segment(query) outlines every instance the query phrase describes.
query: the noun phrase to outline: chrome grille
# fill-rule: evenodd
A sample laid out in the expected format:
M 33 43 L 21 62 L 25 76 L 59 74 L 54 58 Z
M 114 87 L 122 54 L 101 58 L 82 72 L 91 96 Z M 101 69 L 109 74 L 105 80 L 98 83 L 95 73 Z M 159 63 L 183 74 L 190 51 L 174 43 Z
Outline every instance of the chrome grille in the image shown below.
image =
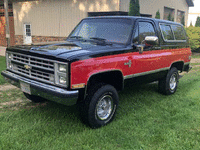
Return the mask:
M 34 57 L 22 54 L 12 53 L 12 60 L 11 58 L 12 65 L 12 70 L 17 73 L 21 74 L 30 78 L 38 80 L 43 81 L 50 83 L 54 83 L 54 77 L 55 79 L 54 72 L 54 62 L 50 60 L 43 58 L 38 57 Z M 29 68 L 26 67 L 28 66 Z

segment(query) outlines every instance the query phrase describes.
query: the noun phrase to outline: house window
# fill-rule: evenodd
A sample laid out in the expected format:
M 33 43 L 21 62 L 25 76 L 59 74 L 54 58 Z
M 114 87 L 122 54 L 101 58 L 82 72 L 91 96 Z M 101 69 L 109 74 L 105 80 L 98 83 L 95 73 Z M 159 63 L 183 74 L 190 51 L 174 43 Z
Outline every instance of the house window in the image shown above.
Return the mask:
M 175 11 L 174 9 L 168 7 L 164 7 L 164 15 L 163 19 L 165 20 L 174 21 L 174 17 Z
M 177 22 L 180 23 L 182 22 L 180 21 L 184 18 L 182 17 L 185 17 L 185 12 L 183 11 L 178 10 L 177 13 Z

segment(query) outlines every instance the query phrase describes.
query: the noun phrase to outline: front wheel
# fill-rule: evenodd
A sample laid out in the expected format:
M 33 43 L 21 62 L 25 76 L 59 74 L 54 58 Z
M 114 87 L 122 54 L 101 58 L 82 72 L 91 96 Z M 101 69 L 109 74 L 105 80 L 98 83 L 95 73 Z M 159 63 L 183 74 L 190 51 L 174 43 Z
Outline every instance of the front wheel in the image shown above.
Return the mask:
M 159 81 L 158 87 L 160 92 L 166 95 L 170 95 L 175 93 L 177 89 L 179 76 L 177 68 L 173 67 L 174 68 L 171 68 L 167 74 L 167 76 Z
M 116 90 L 113 86 L 109 85 L 98 84 L 97 86 L 91 88 L 91 91 L 89 91 L 88 95 L 85 100 L 80 107 L 81 112 L 80 112 L 82 119 L 85 123 L 89 124 L 90 127 L 94 128 L 98 128 L 107 124 L 112 121 L 115 115 L 118 104 L 118 94 Z

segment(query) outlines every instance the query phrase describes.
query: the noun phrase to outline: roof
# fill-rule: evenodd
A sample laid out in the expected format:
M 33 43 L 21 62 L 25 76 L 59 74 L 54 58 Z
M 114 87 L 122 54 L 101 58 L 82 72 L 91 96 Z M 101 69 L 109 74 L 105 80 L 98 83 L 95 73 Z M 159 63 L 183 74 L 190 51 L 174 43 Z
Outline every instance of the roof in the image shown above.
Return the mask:
M 118 19 L 116 18 L 121 19 L 133 19 L 131 20 L 139 19 L 152 20 L 156 22 L 168 23 L 173 24 L 177 24 L 182 25 L 180 23 L 174 22 L 171 21 L 158 19 L 146 17 L 132 16 L 98 16 L 94 17 L 88 17 L 84 19 L 109 19 L 113 18 Z
M 189 7 L 194 7 L 194 3 L 193 0 L 186 0 L 187 3 Z

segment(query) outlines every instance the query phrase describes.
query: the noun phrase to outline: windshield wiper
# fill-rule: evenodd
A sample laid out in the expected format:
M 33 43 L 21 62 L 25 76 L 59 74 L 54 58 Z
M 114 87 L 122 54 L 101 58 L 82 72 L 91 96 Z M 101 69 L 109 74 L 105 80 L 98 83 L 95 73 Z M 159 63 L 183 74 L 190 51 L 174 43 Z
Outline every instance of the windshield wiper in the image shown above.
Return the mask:
M 92 37 L 89 39 L 95 40 L 93 41 L 97 41 L 95 42 L 101 45 L 112 45 L 112 43 L 106 42 L 107 39 L 96 37 Z
M 82 37 L 80 36 L 71 36 L 70 39 L 73 38 L 78 39 L 82 39 Z
M 106 41 L 106 39 L 97 37 L 91 37 L 90 39 L 101 41 Z

